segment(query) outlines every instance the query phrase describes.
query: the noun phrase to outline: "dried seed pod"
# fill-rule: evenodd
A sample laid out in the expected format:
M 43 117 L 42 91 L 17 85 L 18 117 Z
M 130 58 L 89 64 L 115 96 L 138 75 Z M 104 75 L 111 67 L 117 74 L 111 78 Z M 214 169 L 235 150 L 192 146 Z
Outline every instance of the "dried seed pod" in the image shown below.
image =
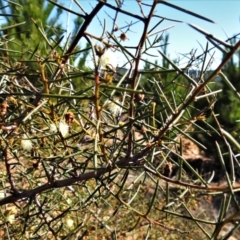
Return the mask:
M 173 171 L 172 167 L 173 169 L 172 163 L 171 162 L 167 162 L 165 166 L 164 167 L 163 171 L 163 175 L 167 177 L 171 177 Z
M 4 117 L 2 116 L 6 115 L 7 111 L 7 109 L 9 106 L 6 101 L 3 101 L 0 106 L 0 116 Z
M 140 102 L 144 100 L 145 96 L 143 93 L 139 93 L 135 95 L 135 100 L 136 102 Z
M 52 55 L 52 58 L 55 60 L 57 60 L 61 57 L 59 55 L 55 50 Z
M 116 25 L 115 24 L 114 31 L 118 31 L 119 29 L 120 28 Z
M 141 131 L 143 133 L 145 133 L 149 130 L 144 126 L 142 126 Z
M 41 138 L 40 148 L 41 147 L 42 147 L 46 146 L 47 142 L 47 138 L 43 137 L 45 138 Z
M 37 161 L 33 161 L 32 165 L 35 170 L 37 170 L 39 166 L 39 164 L 41 160 L 39 159 L 35 160 Z
M 104 54 L 105 50 L 106 49 L 104 49 L 100 46 L 99 45 L 95 45 L 94 47 L 96 52 L 96 54 L 99 58 L 100 57 Z
M 74 120 L 74 114 L 73 113 L 69 111 L 69 113 L 68 111 L 65 115 L 65 120 L 67 124 L 72 124 Z
M 122 41 L 126 41 L 128 39 L 126 33 L 121 33 L 120 38 Z

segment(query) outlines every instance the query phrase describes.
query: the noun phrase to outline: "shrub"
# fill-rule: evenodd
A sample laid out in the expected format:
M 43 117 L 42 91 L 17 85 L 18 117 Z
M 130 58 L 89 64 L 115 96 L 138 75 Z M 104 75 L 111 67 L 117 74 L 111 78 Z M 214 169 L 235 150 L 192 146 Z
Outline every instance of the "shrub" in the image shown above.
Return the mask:
M 161 45 L 163 30 L 159 26 L 165 19 L 155 14 L 155 9 L 162 4 L 210 22 L 212 20 L 163 1 L 153 1 L 152 5 L 136 1 L 142 13 L 138 15 L 133 12 L 125 10 L 121 1 L 111 2 L 99 1 L 89 14 L 79 5 L 84 20 L 71 44 L 63 47 L 59 36 L 48 42 L 46 54 L 38 55 L 32 48 L 27 51 L 34 60 L 34 81 L 28 70 L 25 53 L 19 59 L 15 58 L 7 63 L 1 58 L 1 155 L 1 207 L 0 218 L 2 239 L 31 239 L 35 238 L 76 239 L 218 239 L 226 239 L 233 234 L 239 226 L 238 215 L 238 197 L 236 193 L 239 187 L 235 175 L 235 170 L 239 168 L 238 155 L 240 147 L 235 138 L 222 127 L 214 110 L 214 104 L 217 100 L 217 94 L 221 89 L 212 88 L 215 79 L 240 45 L 239 41 L 233 46 L 206 33 L 195 26 L 191 26 L 206 35 L 214 46 L 221 44 L 227 48 L 227 53 L 218 67 L 208 76 L 206 59 L 209 49 L 207 45 L 201 56 L 201 67 L 199 76 L 193 79 L 185 70 L 198 59 L 193 54 L 184 68 L 161 51 L 155 51 L 165 60 L 165 66 L 146 58 L 149 51 Z M 203 154 L 204 143 L 195 139 L 196 133 L 202 136 L 214 134 L 218 135 L 228 151 L 223 152 L 217 140 L 212 146 L 218 154 L 218 158 L 214 160 Z M 93 65 L 83 69 L 75 66 L 73 60 L 79 52 L 76 48 L 84 38 L 89 42 Z M 142 25 L 142 32 L 135 35 L 140 42 L 135 46 L 129 47 L 125 44 L 134 21 L 139 21 Z M 99 10 L 111 10 L 111 30 L 107 31 L 105 22 L 97 18 Z M 103 36 L 97 36 L 87 30 L 97 19 L 102 27 Z M 118 17 L 123 14 L 133 20 L 126 28 L 118 27 Z M 72 14 L 77 13 L 53 1 L 49 0 L 50 3 Z M 124 60 L 123 66 L 115 66 L 115 58 L 120 54 Z M 221 179 L 226 179 L 225 184 L 214 183 L 217 173 L 222 173 Z M 209 111 L 217 128 L 209 124 L 206 115 Z M 142 70 L 140 66 L 141 61 L 148 61 L 148 69 Z M 235 90 L 229 80 L 225 78 L 231 91 Z M 204 103 L 200 109 L 196 106 L 196 102 Z M 229 165 L 223 159 L 227 154 Z M 4 42 L 6 47 L 9 40 L 5 37 Z

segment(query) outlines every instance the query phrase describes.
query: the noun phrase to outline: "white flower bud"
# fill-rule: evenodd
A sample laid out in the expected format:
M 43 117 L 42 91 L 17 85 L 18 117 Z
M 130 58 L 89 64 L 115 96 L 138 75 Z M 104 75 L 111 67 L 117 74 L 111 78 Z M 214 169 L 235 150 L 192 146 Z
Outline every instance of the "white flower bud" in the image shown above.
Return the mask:
M 117 67 L 116 56 L 115 56 L 113 51 L 109 50 L 106 50 L 102 56 L 101 56 L 100 60 L 100 64 L 102 68 L 106 70 L 111 66 L 111 68 L 115 69 Z
M 74 221 L 72 219 L 68 218 L 66 221 L 66 223 L 68 228 L 72 228 L 74 224 Z
M 64 138 L 65 137 L 66 137 L 69 131 L 69 127 L 67 123 L 63 120 L 61 120 L 59 124 L 59 130 Z
M 9 222 L 11 224 L 13 224 L 15 220 L 15 215 L 11 214 L 12 215 L 8 215 L 6 219 L 8 223 Z
M 21 144 L 21 145 L 23 149 L 23 150 L 30 151 L 31 151 L 31 150 L 33 146 L 32 145 L 32 141 L 28 139 L 28 138 L 25 133 L 22 137 Z
M 55 133 L 59 130 L 57 130 L 57 126 L 53 123 L 51 124 L 50 125 L 50 131 L 51 133 Z
M 121 104 L 119 100 L 118 99 L 116 100 L 113 102 L 114 101 L 109 101 L 108 109 L 109 109 L 113 116 L 116 116 L 120 113 L 121 109 Z

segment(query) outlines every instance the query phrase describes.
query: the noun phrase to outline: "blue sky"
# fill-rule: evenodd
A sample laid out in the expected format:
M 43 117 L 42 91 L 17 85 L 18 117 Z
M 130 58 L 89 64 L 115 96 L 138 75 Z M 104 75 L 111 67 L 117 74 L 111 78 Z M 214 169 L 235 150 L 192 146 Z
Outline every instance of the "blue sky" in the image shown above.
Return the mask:
M 240 1 L 234 0 L 227 0 L 229 1 L 220 0 L 216 1 L 212 0 L 205 1 L 205 0 L 192 0 L 185 1 L 177 0 L 169 1 L 169 2 L 187 9 L 209 18 L 215 22 L 215 24 L 212 24 L 172 9 L 166 9 L 166 15 L 168 16 L 175 17 L 186 22 L 191 23 L 198 26 L 202 28 L 213 35 L 223 40 L 225 40 L 235 34 L 240 33 L 240 23 L 239 19 L 240 15 Z M 193 48 L 197 48 L 201 53 L 201 48 L 198 43 L 199 41 L 204 47 L 207 41 L 205 37 L 201 34 L 197 32 L 186 24 L 181 24 L 179 23 L 173 28 L 168 31 L 170 35 L 170 42 L 173 46 L 172 47 L 172 51 L 174 51 L 186 53 Z M 220 55 L 216 53 L 216 61 L 220 60 L 222 56 L 220 53 Z M 178 41 L 174 40 L 178 39 Z
M 216 23 L 213 24 L 181 12 L 159 3 L 154 14 L 164 17 L 183 21 L 185 23 L 180 23 L 169 21 L 165 21 L 156 28 L 159 30 L 169 28 L 164 34 L 169 33 L 169 38 L 168 53 L 171 59 L 183 58 L 181 54 L 189 54 L 192 49 L 197 49 L 196 55 L 203 53 L 199 42 L 205 48 L 207 42 L 206 38 L 195 30 L 189 27 L 187 23 L 191 23 L 201 28 L 215 36 L 223 40 L 225 40 L 235 34 L 240 33 L 240 0 L 169 0 L 168 2 L 199 14 L 211 19 Z M 111 18 L 114 18 L 114 11 L 107 8 L 103 8 L 86 31 L 97 36 L 101 36 L 104 19 L 106 20 L 106 30 L 111 32 L 112 22 Z M 126 46 L 135 46 L 139 40 L 139 36 L 142 32 L 143 27 L 142 23 L 137 23 L 131 27 L 129 32 L 127 34 L 128 40 L 122 44 Z M 140 14 L 140 9 L 135 0 L 125 0 L 123 8 L 124 10 L 132 12 L 136 14 Z M 88 14 L 97 3 L 97 1 L 91 0 L 78 0 Z M 120 13 L 117 23 L 120 28 L 128 25 L 126 23 L 137 21 Z M 213 67 L 217 66 L 223 55 L 216 49 L 212 66 Z M 69 7 L 71 3 L 71 8 L 76 11 L 80 12 L 79 7 L 71 0 L 64 0 L 64 5 Z M 150 9 L 143 7 L 145 15 L 147 15 Z M 152 0 L 144 0 L 141 2 L 151 4 Z M 117 56 L 119 62 L 124 62 L 121 56 Z M 108 3 L 116 5 L 114 0 L 110 0 Z M 151 54 L 159 55 L 155 49 Z M 160 19 L 155 19 L 153 22 L 157 23 Z M 116 37 L 121 34 L 116 33 Z M 125 32 L 126 28 L 121 30 Z M 150 59 L 147 55 L 145 58 Z M 155 58 L 160 60 L 160 57 Z

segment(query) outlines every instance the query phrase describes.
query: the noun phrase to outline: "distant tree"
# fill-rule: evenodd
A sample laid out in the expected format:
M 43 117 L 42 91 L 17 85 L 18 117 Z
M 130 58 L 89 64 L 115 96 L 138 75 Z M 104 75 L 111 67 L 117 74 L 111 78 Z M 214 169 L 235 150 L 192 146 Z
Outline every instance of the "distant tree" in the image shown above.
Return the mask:
M 0 6 L 3 12 L 4 13 L 8 13 L 13 15 L 3 18 L 6 22 L 1 26 L 3 30 L 2 33 L 2 37 L 7 40 L 6 44 L 7 44 L 8 49 L 15 50 L 18 52 L 1 53 L 1 55 L 5 54 L 9 57 L 16 57 L 14 58 L 22 57 L 28 50 L 32 51 L 37 48 L 37 53 L 41 56 L 42 54 L 46 54 L 46 44 L 53 44 L 54 37 L 56 41 L 56 36 L 60 37 L 64 30 L 62 30 L 58 20 L 62 12 L 62 9 L 57 8 L 53 5 L 41 0 L 32 1 L 30 0 L 20 0 L 18 5 L 14 3 L 9 2 L 6 8 L 6 1 L 0 0 Z M 13 28 L 7 28 L 13 25 L 18 25 Z M 44 32 L 40 34 L 40 28 Z M 43 35 L 45 35 L 45 40 Z
M 68 33 L 65 28 L 68 27 L 60 21 L 63 9 L 45 0 L 38 0 L 34 1 L 30 0 L 19 0 L 18 3 L 14 2 L 10 2 L 6 3 L 4 0 L 0 0 L 0 9 L 2 9 L 4 20 L 1 28 L 2 30 L 1 35 L 4 46 L 3 50 L 0 52 L 0 56 L 5 64 L 3 68 L 9 68 L 10 72 L 15 67 L 22 68 L 19 76 L 26 75 L 31 82 L 35 82 L 39 87 L 42 86 L 41 75 L 43 70 L 46 78 L 51 80 L 51 77 L 61 62 L 68 48 L 77 34 L 79 28 L 84 20 L 79 16 L 74 15 L 73 21 L 71 25 L 69 24 L 70 32 Z M 87 70 L 86 59 L 89 53 L 89 50 L 85 50 L 90 46 L 83 46 L 78 43 L 74 50 L 76 53 L 71 55 L 68 59 L 68 65 L 69 71 L 74 71 L 75 68 Z M 76 90 L 81 90 L 82 84 L 79 84 L 79 78 L 73 78 L 69 83 L 73 84 Z M 52 90 L 53 92 L 60 91 L 56 89 Z M 39 64 L 40 62 L 44 62 L 44 64 Z M 83 79 L 86 83 L 86 78 Z
M 187 85 L 186 79 L 173 68 L 168 60 L 164 56 L 159 63 L 156 59 L 154 63 L 150 63 L 147 59 L 143 69 L 142 86 L 144 90 L 155 93 L 157 97 L 162 91 L 167 99 L 156 97 L 154 97 L 154 102 L 156 103 L 156 107 L 154 111 L 156 112 L 156 120 L 161 118 L 157 112 L 159 112 L 164 104 L 163 103 L 166 99 L 173 104 L 175 100 L 176 102 L 180 101 L 181 102 L 184 97 L 187 93 L 189 88 L 184 85 Z M 161 51 L 168 59 L 169 57 L 168 50 L 169 38 L 169 34 L 167 34 L 162 38 Z M 172 61 L 177 64 L 176 60 Z
M 215 108 L 216 112 L 220 114 L 219 115 L 218 119 L 223 123 L 224 127 L 231 131 L 239 132 L 240 128 L 240 123 L 238 122 L 240 119 L 240 103 L 237 99 L 237 97 L 233 91 L 227 86 L 226 82 L 222 79 L 220 83 L 222 87 L 222 92 L 220 95 L 220 97 L 217 102 Z M 240 50 L 238 50 L 235 54 L 235 58 L 232 58 L 223 69 L 223 72 L 231 83 L 235 86 L 236 89 L 239 93 L 240 87 Z M 236 44 L 236 38 L 234 38 L 231 42 L 232 45 Z M 228 109 L 227 111 L 225 110 Z
M 218 156 L 218 154 L 212 146 L 212 143 L 217 140 L 226 153 L 228 150 L 221 136 L 215 130 L 214 132 L 212 127 L 219 129 L 219 124 L 220 122 L 220 127 L 229 132 L 232 136 L 237 137 L 240 131 L 240 110 L 240 104 L 239 99 L 236 93 L 231 89 L 227 83 L 228 80 L 235 88 L 238 93 L 240 89 L 240 50 L 235 52 L 235 57 L 230 59 L 223 69 L 221 70 L 224 76 L 218 75 L 218 77 L 214 79 L 209 87 L 212 91 L 219 89 L 221 89 L 221 92 L 217 94 L 217 99 L 213 107 L 215 117 L 211 113 L 210 108 L 203 116 L 206 117 L 205 121 L 198 121 L 197 124 L 201 127 L 207 130 L 210 134 L 205 136 L 201 133 L 197 132 L 194 134 L 196 138 L 202 142 L 207 149 L 209 155 Z M 196 109 L 202 109 L 210 103 L 207 102 L 215 99 L 212 97 L 208 99 L 202 99 L 201 101 L 197 101 L 194 105 Z M 237 44 L 236 38 L 232 38 L 231 45 Z M 229 165 L 228 157 L 230 156 L 226 155 L 226 165 Z M 240 173 L 236 171 L 239 178 Z M 223 60 L 225 56 L 223 53 Z M 223 79 L 226 77 L 227 81 Z M 211 73 L 211 71 L 208 72 Z
M 44 0 L 19 0 L 18 4 L 11 2 L 7 3 L 2 0 L 0 0 L 0 9 L 2 9 L 3 14 L 8 14 L 12 16 L 5 16 L 4 19 L 5 23 L 1 25 L 2 31 L 1 37 L 5 40 L 6 51 L 1 51 L 0 56 L 5 58 L 8 64 L 13 60 L 35 60 L 32 55 L 33 52 L 40 57 L 49 57 L 53 49 L 66 31 L 62 26 L 61 22 L 59 20 L 63 10 Z M 69 42 L 70 45 L 72 39 L 75 37 L 79 27 L 83 21 L 81 17 L 77 16 L 74 21 L 74 25 Z M 74 60 L 78 59 L 77 66 L 83 67 L 88 54 L 87 50 L 79 59 L 79 54 L 74 56 Z M 64 53 L 64 49 L 60 47 L 53 50 L 58 50 L 60 56 Z M 76 50 L 77 51 L 81 50 L 80 49 L 79 45 Z M 59 46 L 64 45 L 60 42 Z M 11 49 L 11 52 L 6 50 Z M 31 66 L 33 64 L 27 64 Z

